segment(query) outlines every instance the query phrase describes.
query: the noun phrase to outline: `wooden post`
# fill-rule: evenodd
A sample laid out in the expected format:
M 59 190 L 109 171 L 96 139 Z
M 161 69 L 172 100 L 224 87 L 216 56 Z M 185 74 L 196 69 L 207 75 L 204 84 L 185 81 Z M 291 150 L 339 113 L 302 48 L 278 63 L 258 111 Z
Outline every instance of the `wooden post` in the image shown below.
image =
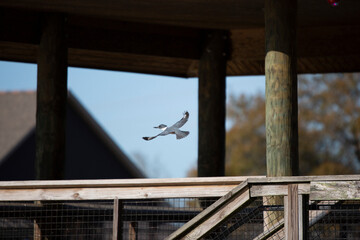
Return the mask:
M 266 141 L 267 177 L 298 175 L 298 118 L 297 95 L 297 77 L 296 66 L 297 62 L 296 55 L 296 26 L 297 4 L 297 0 L 265 0 L 265 26 L 266 48 L 265 66 L 266 82 Z
M 299 195 L 299 239 L 302 240 L 307 240 L 308 238 L 309 220 L 309 213 L 308 209 L 309 199 L 309 195 L 301 194 L 303 195 Z
M 297 0 L 265 0 L 265 35 L 266 51 L 265 64 L 266 86 L 266 151 L 267 177 L 298 175 L 298 137 L 297 77 L 296 66 L 297 62 L 296 55 L 296 26 L 297 4 Z M 264 223 L 270 227 L 282 219 L 283 215 L 281 212 L 268 212 L 264 217 Z M 283 197 L 276 196 L 265 200 L 270 204 L 279 205 L 283 204 Z
M 298 189 L 298 185 L 296 184 L 289 184 L 288 187 L 288 195 L 285 199 L 284 203 L 285 219 L 285 239 L 298 240 L 299 238 L 299 202 Z
M 67 89 L 67 51 L 65 25 L 66 17 L 62 14 L 44 14 L 43 21 L 43 26 L 38 53 L 37 100 L 36 125 L 36 162 L 35 164 L 36 178 L 40 180 L 49 179 L 64 179 L 65 151 L 65 132 Z
M 225 134 L 226 88 L 226 62 L 228 53 L 227 49 L 228 35 L 227 31 L 216 30 L 208 32 L 204 42 L 204 47 L 199 64 L 199 120 L 198 165 L 198 177 L 224 176 L 225 172 Z
M 113 235 L 112 239 L 115 240 L 121 240 L 122 238 L 123 229 L 122 227 L 123 223 L 121 219 L 122 213 L 122 202 L 120 201 L 116 198 L 115 200 L 114 198 L 113 217 Z

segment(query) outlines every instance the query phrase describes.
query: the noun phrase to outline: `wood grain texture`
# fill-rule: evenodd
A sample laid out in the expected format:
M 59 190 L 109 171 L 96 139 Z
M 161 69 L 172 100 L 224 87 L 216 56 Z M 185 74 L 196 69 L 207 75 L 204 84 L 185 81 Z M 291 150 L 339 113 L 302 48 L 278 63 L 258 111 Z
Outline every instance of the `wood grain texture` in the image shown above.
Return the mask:
M 295 240 L 299 239 L 299 204 L 298 185 L 296 184 L 289 184 L 288 187 L 288 195 L 285 199 L 284 203 L 285 203 L 284 207 L 285 215 L 285 233 L 286 239 L 290 239 Z
M 268 239 L 275 234 L 280 230 L 284 228 L 284 219 L 281 220 L 276 223 L 276 224 L 269 228 L 267 230 L 260 234 L 252 240 L 263 240 Z
M 323 182 L 312 182 L 310 188 L 310 199 L 313 200 L 360 200 L 360 181 L 335 181 Z
M 185 224 L 179 229 L 166 238 L 167 240 L 174 239 L 181 239 L 185 237 L 187 239 L 197 239 L 204 235 L 209 231 L 216 225 L 234 211 L 234 207 L 240 207 L 239 202 L 243 204 L 250 199 L 248 184 L 246 181 L 244 181 L 213 204 L 208 207 L 194 218 Z
M 217 185 L 221 186 L 232 185 L 237 185 L 245 181 L 250 177 L 252 179 L 260 178 L 265 180 L 267 178 L 264 176 L 240 176 L 238 177 L 208 177 L 170 178 L 162 178 L 150 179 L 146 178 L 126 179 L 109 179 L 87 180 L 58 180 L 54 181 L 50 180 L 42 181 L 33 180 L 27 181 L 0 181 L 0 189 L 16 189 L 57 188 L 86 188 L 91 187 L 95 188 L 108 187 L 154 187 L 159 186 L 163 187 L 172 186 L 206 186 Z
M 265 65 L 266 87 L 266 145 L 267 177 L 298 175 L 298 127 L 297 86 L 296 55 L 296 12 L 297 1 L 279 0 L 269 0 L 265 2 L 265 43 L 266 49 Z
M 188 239 L 200 239 L 204 237 L 218 226 L 229 218 L 238 210 L 244 207 L 250 202 L 254 199 L 251 199 L 249 194 L 249 190 L 246 190 L 237 197 L 217 211 L 216 214 L 213 215 L 207 219 L 201 224 L 194 229 L 188 234 L 187 234 L 185 238 Z
M 222 185 L 218 186 L 198 186 L 178 187 L 174 186 L 168 187 L 123 187 L 115 188 L 117 187 L 101 188 L 65 188 L 29 189 L 0 189 L 0 199 L 4 201 L 12 201 L 19 200 L 19 201 L 48 200 L 106 200 L 118 198 L 119 199 L 144 199 L 165 198 L 210 197 L 219 197 L 223 196 L 233 189 L 237 185 L 231 185 L 225 186 Z
M 267 184 L 261 185 L 255 184 L 257 185 L 251 185 L 251 191 L 250 189 L 251 195 L 252 197 L 271 196 L 281 196 L 288 195 L 288 188 L 287 184 Z M 310 192 L 310 184 L 308 183 L 301 183 L 303 184 L 298 184 L 298 194 L 309 194 Z

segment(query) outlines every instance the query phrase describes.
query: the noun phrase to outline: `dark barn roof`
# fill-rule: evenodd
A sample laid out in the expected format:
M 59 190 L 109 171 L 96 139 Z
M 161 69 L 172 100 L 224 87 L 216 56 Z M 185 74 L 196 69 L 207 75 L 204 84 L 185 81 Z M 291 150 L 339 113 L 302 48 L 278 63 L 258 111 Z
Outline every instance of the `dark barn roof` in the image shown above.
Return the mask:
M 67 127 L 66 132 L 67 136 L 65 170 L 65 179 L 128 178 L 143 178 L 145 176 L 131 161 L 104 131 L 76 99 L 73 95 L 69 93 L 67 109 Z M 30 91 L 28 92 L 0 92 L 0 180 L 27 180 L 34 179 L 35 143 L 35 122 L 36 100 L 36 92 Z
M 227 75 L 251 75 L 264 74 L 265 41 L 264 30 L 264 0 L 193 0 L 189 1 L 179 0 L 170 1 L 154 0 L 143 1 L 83 0 L 74 1 L 70 0 L 2 0 L 0 4 L 0 59 L 27 62 L 36 62 L 37 46 L 39 42 L 41 12 L 62 12 L 68 15 L 68 30 L 69 66 L 106 69 L 187 77 L 197 76 L 202 39 L 206 29 L 224 29 L 230 31 L 231 47 L 230 59 L 227 64 Z M 298 73 L 360 72 L 360 0 L 341 0 L 339 7 L 331 7 L 326 0 L 300 0 L 298 4 L 298 30 L 297 35 Z

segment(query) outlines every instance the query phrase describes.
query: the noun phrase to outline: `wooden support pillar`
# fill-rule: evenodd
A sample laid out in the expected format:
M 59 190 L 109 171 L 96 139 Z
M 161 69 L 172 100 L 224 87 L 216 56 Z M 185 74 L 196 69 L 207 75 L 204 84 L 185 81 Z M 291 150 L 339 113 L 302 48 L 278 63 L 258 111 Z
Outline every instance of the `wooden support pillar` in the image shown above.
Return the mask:
M 67 91 L 67 50 L 65 26 L 66 24 L 66 17 L 62 14 L 49 14 L 43 15 L 42 33 L 38 52 L 37 93 L 36 131 L 36 162 L 35 164 L 36 178 L 40 180 L 47 179 L 64 179 L 65 152 L 65 129 L 66 113 Z
M 220 30 L 208 31 L 205 38 L 203 52 L 199 64 L 199 120 L 198 124 L 199 129 L 198 156 L 198 177 L 220 176 L 224 176 L 225 172 L 225 128 L 226 100 L 226 62 L 228 54 L 228 32 Z
M 266 50 L 265 65 L 266 87 L 266 153 L 267 177 L 280 176 L 287 176 L 298 175 L 298 109 L 297 102 L 296 39 L 296 30 L 297 0 L 265 0 L 265 40 Z M 270 227 L 276 225 L 283 217 L 283 212 L 267 212 L 264 216 L 264 223 Z M 269 198 L 265 197 L 265 201 L 272 205 L 283 205 L 283 198 L 279 196 Z
M 266 48 L 265 66 L 266 82 L 266 145 L 267 177 L 278 176 L 285 176 L 298 175 L 298 123 L 297 88 L 297 75 L 296 66 L 297 62 L 296 55 L 296 26 L 297 4 L 297 0 L 265 0 L 265 26 Z

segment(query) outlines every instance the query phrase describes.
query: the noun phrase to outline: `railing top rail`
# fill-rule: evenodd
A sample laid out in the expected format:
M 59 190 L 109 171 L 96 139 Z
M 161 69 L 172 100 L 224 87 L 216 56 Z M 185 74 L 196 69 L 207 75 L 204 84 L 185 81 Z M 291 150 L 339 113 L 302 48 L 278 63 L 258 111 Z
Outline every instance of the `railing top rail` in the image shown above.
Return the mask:
M 292 183 L 309 183 L 315 181 L 359 181 L 360 179 L 360 174 L 358 175 L 333 175 L 311 176 L 292 176 L 272 177 L 258 178 L 248 177 L 247 181 L 248 181 L 249 184 L 269 184 L 274 183 L 278 184 L 285 183 L 283 184 Z
M 165 187 L 170 186 L 190 186 L 213 185 L 237 185 L 249 178 L 254 179 L 265 179 L 265 176 L 241 176 L 237 177 L 205 177 L 183 178 L 150 179 L 143 179 L 139 178 L 131 179 L 112 179 L 90 180 L 51 180 L 29 181 L 0 181 L 0 189 L 29 189 L 40 188 L 44 189 L 49 188 L 74 188 L 78 187 L 85 188 L 89 187 L 93 188 L 116 187 L 157 187 L 161 186 Z
M 44 189 L 49 188 L 74 188 L 78 187 L 85 188 L 89 187 L 93 188 L 116 187 L 154 187 L 161 186 L 165 187 L 170 186 L 190 186 L 213 185 L 237 185 L 246 180 L 247 180 L 249 184 L 258 184 L 285 183 L 283 184 L 292 183 L 305 183 L 313 181 L 360 181 L 360 175 L 325 175 L 321 176 L 290 176 L 276 177 L 254 176 L 221 177 L 204 177 L 182 178 L 147 179 L 117 179 L 83 180 L 52 180 L 30 181 L 0 181 L 0 189 L 29 189 L 40 188 Z

